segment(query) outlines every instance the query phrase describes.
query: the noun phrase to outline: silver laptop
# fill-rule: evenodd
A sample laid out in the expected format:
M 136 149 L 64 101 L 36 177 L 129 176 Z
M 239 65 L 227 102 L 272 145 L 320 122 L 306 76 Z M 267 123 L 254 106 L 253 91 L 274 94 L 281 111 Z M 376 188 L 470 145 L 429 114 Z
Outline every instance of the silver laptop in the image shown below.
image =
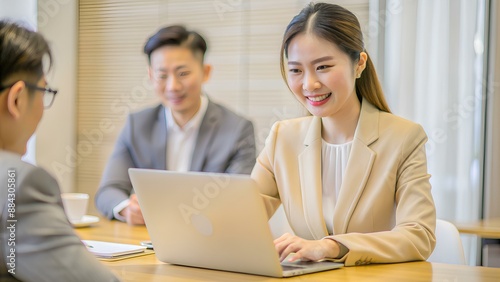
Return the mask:
M 159 260 L 168 263 L 196 267 L 277 277 L 288 277 L 303 274 L 339 268 L 344 264 L 326 261 L 320 262 L 300 262 L 280 264 L 279 257 L 275 249 L 263 201 L 253 181 L 249 176 L 211 173 L 189 172 L 184 173 L 169 171 L 130 168 L 129 175 L 140 204 L 148 232 Z

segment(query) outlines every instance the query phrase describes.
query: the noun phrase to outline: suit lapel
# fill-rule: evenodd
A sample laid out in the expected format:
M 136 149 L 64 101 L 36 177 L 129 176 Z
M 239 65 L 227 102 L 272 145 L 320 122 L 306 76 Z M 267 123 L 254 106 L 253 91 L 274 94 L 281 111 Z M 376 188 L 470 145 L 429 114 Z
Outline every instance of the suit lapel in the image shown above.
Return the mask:
M 196 142 L 192 158 L 191 165 L 191 171 L 203 171 L 204 166 L 207 158 L 208 151 L 208 147 L 215 131 L 217 121 L 221 119 L 221 113 L 219 108 L 209 100 L 206 112 L 201 123 Z
M 148 151 L 152 153 L 151 158 L 153 162 L 153 168 L 157 169 L 166 170 L 166 138 L 167 132 L 166 125 L 165 108 L 161 104 L 158 108 L 156 117 L 158 121 L 153 123 L 154 125 L 151 135 L 151 144 L 152 148 Z
M 321 118 L 314 117 L 307 133 L 304 143 L 305 149 L 299 156 L 299 162 L 300 184 L 303 202 L 303 210 L 306 222 L 311 233 L 314 239 L 320 239 L 329 234 L 328 233 L 323 216 L 322 199 L 321 162 L 321 149 L 322 145 L 321 132 Z
M 378 139 L 379 134 L 378 130 L 379 116 L 379 110 L 366 101 L 363 101 L 359 119 L 355 134 L 351 151 L 340 191 L 334 211 L 334 234 L 341 234 L 346 233 L 350 219 L 363 192 L 371 171 L 376 155 L 374 151 L 368 147 Z

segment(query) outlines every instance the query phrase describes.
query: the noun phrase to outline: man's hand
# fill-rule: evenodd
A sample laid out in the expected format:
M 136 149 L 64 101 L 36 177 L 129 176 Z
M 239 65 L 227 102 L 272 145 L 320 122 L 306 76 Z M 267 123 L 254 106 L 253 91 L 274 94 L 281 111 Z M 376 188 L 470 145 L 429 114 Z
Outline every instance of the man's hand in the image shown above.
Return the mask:
M 120 212 L 120 215 L 124 216 L 127 223 L 131 225 L 143 225 L 145 224 L 141 209 L 138 202 L 136 194 L 132 194 L 131 196 L 130 194 L 130 200 L 129 205 Z
M 317 261 L 326 258 L 334 258 L 338 256 L 340 252 L 340 245 L 335 241 L 330 239 L 312 240 L 306 240 L 296 236 L 287 233 L 274 240 L 275 247 L 280 257 L 280 261 L 282 261 L 291 253 L 295 253 L 290 259 L 291 262 L 301 259 L 305 261 L 309 260 L 312 261 Z

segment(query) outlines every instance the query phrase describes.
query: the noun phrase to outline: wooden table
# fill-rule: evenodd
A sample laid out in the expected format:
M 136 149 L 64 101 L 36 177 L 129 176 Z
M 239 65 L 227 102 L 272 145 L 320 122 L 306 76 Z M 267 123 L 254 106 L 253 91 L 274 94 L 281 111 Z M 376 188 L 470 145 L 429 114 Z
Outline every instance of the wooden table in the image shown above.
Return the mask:
M 466 234 L 470 234 L 478 236 L 485 239 L 500 239 L 500 218 L 494 218 L 490 219 L 486 219 L 472 222 L 456 222 L 454 223 L 460 233 Z
M 500 281 L 500 268 L 491 268 L 453 265 L 422 262 L 411 262 L 408 263 L 346 267 L 330 271 L 282 279 L 287 282 L 306 281 L 385 281 L 454 281 L 487 281 L 496 282 Z M 277 281 L 281 279 L 267 277 L 179 266 L 159 262 L 153 254 L 139 257 L 112 262 L 102 262 L 124 281 L 215 281 L 219 282 L 240 281 Z M 136 244 L 149 238 L 146 228 L 142 226 L 138 227 L 115 221 L 110 221 L 101 218 L 101 221 L 92 227 L 76 229 L 77 234 L 83 239 Z

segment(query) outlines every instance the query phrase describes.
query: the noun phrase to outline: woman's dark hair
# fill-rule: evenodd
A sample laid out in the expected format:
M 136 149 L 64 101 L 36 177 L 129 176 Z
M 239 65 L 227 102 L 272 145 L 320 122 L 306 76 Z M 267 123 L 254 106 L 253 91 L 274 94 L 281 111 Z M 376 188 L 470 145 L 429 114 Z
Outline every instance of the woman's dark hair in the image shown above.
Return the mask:
M 178 46 L 183 46 L 188 48 L 196 55 L 201 55 L 201 61 L 203 62 L 205 53 L 207 49 L 207 45 L 206 42 L 201 35 L 196 32 L 192 31 L 188 31 L 184 26 L 178 25 L 174 25 L 172 26 L 164 27 L 159 30 L 152 36 L 148 39 L 144 47 L 144 52 L 148 57 L 148 61 L 150 62 L 151 55 L 153 51 L 159 48 L 167 45 Z
M 9 83 L 8 79 L 14 75 L 19 74 L 26 75 L 31 78 L 40 79 L 44 73 L 44 57 L 48 57 L 48 68 L 50 68 L 52 61 L 52 55 L 48 44 L 41 34 L 30 30 L 15 23 L 6 21 L 0 21 L 0 86 L 5 86 L 4 83 Z
M 281 72 L 285 81 L 287 83 L 284 59 L 288 57 L 288 46 L 293 38 L 297 35 L 303 33 L 311 33 L 319 37 L 335 44 L 345 53 L 350 57 L 353 63 L 358 61 L 361 52 L 366 52 L 364 46 L 363 37 L 359 22 L 354 14 L 342 7 L 334 4 L 322 3 L 311 3 L 293 18 L 287 27 L 283 37 L 280 60 Z M 359 100 L 365 99 L 382 111 L 391 112 L 386 101 L 373 64 L 369 56 L 367 56 L 366 66 L 360 78 L 355 81 L 356 92 Z

